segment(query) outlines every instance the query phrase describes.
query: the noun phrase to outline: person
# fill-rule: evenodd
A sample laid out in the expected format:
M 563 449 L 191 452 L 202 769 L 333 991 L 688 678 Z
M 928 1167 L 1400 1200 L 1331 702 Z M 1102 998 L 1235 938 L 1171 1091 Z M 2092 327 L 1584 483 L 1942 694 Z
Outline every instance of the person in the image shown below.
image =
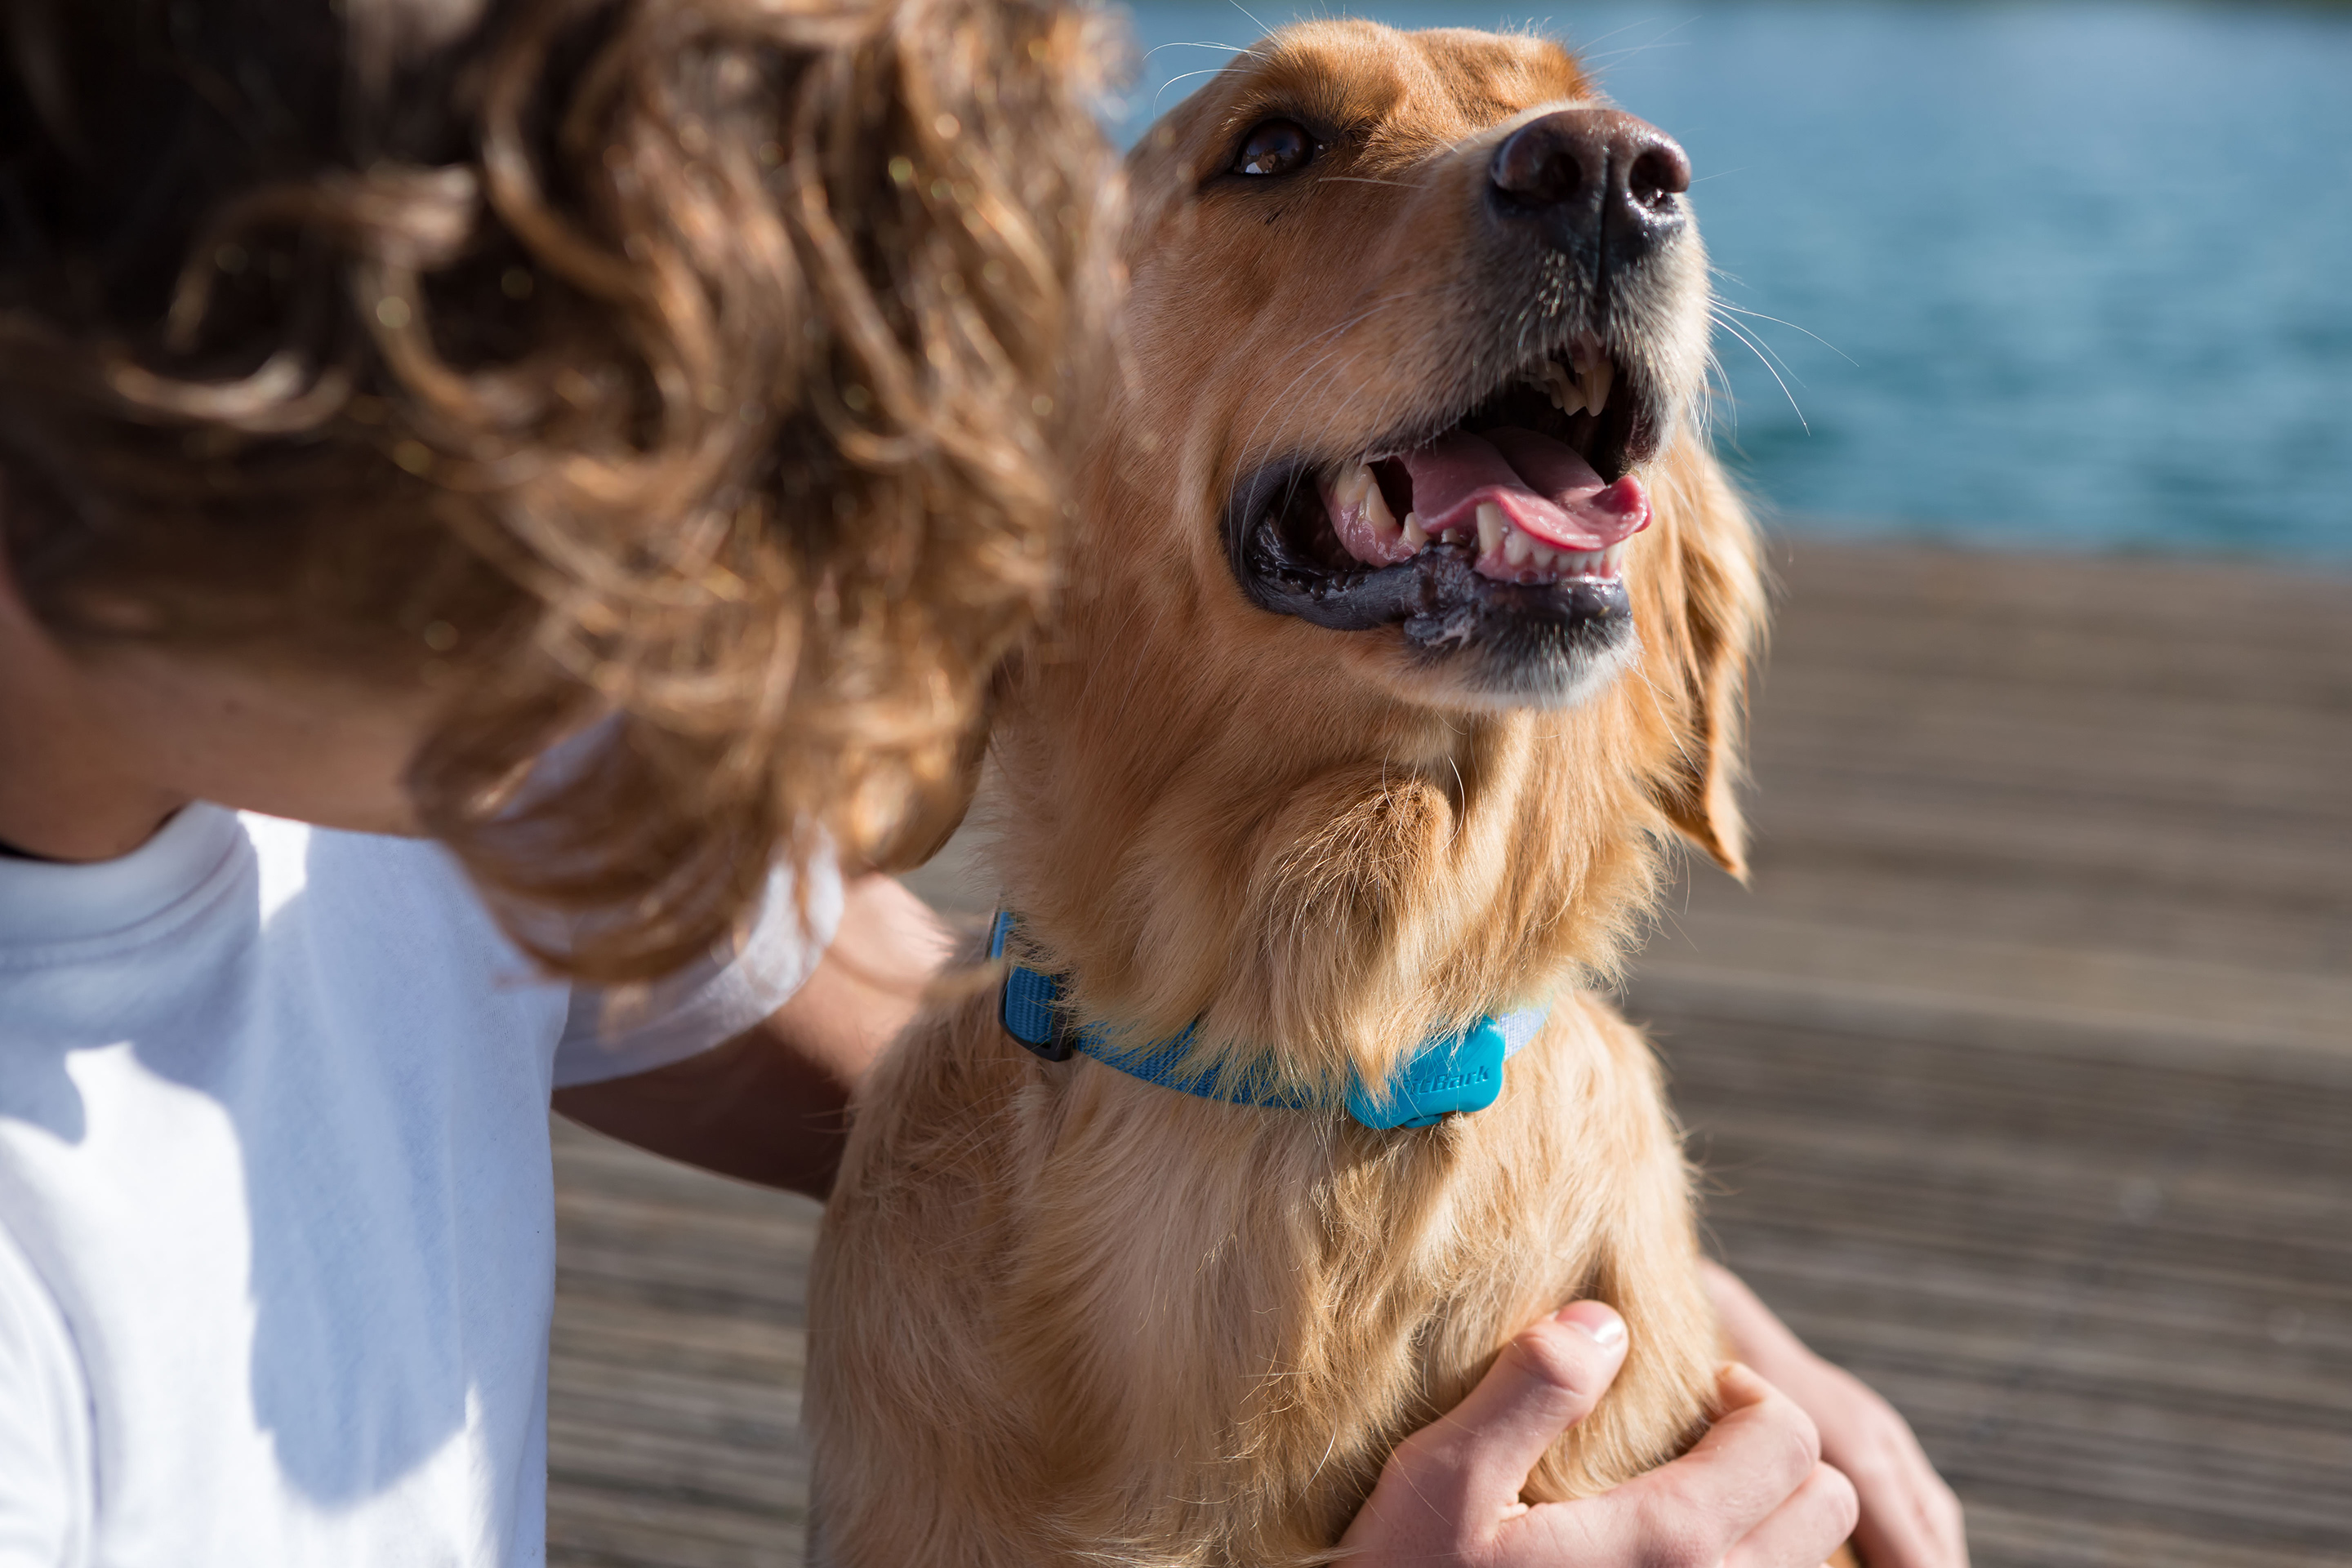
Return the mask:
M 1114 298 L 1112 173 L 1091 116 L 1100 19 L 1034 0 L 813 0 L 800 5 L 649 0 L 10 0 L 0 96 L 0 1564 L 525 1563 L 544 1560 L 546 1357 L 553 1265 L 547 1107 L 677 1159 L 821 1196 L 856 1077 L 910 1013 L 947 950 L 939 924 L 882 868 L 920 857 L 960 809 L 987 676 L 1047 604 L 1063 500 L 1057 469 Z M 1727 1323 L 1761 1371 L 1726 1370 L 1720 1418 L 1691 1455 L 1601 1499 L 1528 1510 L 1516 1498 L 1531 1457 L 1599 1397 L 1623 1354 L 1623 1325 L 1598 1303 L 1573 1303 L 1517 1340 L 1465 1405 L 1403 1445 L 1344 1542 L 1360 1563 L 1816 1563 L 1862 1513 L 1876 1568 L 1961 1563 L 1956 1510 L 1896 1415 L 1801 1347 L 1726 1276 Z

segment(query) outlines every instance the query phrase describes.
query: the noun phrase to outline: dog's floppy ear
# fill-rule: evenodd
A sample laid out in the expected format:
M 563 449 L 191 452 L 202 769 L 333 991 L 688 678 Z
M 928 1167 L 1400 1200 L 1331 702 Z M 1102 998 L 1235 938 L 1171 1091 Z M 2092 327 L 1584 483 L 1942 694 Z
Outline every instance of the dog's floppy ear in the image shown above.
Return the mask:
M 1673 752 L 1654 784 L 1658 804 L 1675 826 L 1728 873 L 1745 880 L 1747 833 L 1736 790 L 1742 774 L 1741 739 L 1748 671 L 1764 636 L 1765 595 L 1755 529 L 1745 506 L 1711 455 L 1685 441 L 1662 472 L 1654 492 L 1662 545 L 1645 629 L 1646 662 L 1663 716 L 1673 731 Z

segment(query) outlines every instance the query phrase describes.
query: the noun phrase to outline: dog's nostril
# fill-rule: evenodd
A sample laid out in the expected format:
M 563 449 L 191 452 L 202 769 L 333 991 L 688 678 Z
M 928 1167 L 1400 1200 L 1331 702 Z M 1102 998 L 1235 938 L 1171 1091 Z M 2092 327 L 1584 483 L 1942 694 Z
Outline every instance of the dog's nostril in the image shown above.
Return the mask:
M 1537 121 L 1514 133 L 1498 148 L 1490 169 L 1490 180 L 1498 190 L 1530 205 L 1551 205 L 1573 200 L 1586 182 L 1588 174 L 1579 154 L 1587 152 L 1547 121 Z
M 1688 190 L 1691 181 L 1691 170 L 1687 157 L 1677 144 L 1663 140 L 1642 152 L 1633 161 L 1629 175 L 1630 195 L 1645 206 L 1656 207 Z

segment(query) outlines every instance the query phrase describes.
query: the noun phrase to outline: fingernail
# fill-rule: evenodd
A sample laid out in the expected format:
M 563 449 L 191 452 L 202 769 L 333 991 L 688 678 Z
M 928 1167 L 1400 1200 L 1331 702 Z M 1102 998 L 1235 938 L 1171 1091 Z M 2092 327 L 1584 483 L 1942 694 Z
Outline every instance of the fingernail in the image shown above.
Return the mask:
M 1623 1320 L 1613 1309 L 1600 1301 L 1581 1300 L 1569 1304 L 1556 1314 L 1557 1320 L 1580 1330 L 1604 1350 L 1615 1352 L 1623 1346 L 1628 1336 Z

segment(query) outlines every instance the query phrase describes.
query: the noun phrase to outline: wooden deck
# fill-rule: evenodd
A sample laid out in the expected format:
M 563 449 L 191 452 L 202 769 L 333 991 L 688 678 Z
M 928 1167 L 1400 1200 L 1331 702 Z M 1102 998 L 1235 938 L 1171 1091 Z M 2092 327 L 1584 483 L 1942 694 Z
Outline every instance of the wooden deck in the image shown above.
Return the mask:
M 2230 567 L 1982 557 L 1807 541 L 1784 554 L 1785 604 L 1756 715 L 1754 890 L 1696 871 L 1626 998 L 1661 1039 L 1710 1187 L 1709 1222 L 1724 1255 L 1817 1346 L 1859 1370 L 1905 1409 L 1968 1503 L 1978 1564 L 2243 1568 L 2352 1563 L 2352 580 Z M 559 1126 L 560 1275 L 551 1398 L 551 1561 L 674 1568 L 798 1563 L 805 1464 L 796 1431 L 802 1283 L 814 1207 L 686 1171 Z M 958 893 L 951 868 L 923 879 L 935 899 Z

